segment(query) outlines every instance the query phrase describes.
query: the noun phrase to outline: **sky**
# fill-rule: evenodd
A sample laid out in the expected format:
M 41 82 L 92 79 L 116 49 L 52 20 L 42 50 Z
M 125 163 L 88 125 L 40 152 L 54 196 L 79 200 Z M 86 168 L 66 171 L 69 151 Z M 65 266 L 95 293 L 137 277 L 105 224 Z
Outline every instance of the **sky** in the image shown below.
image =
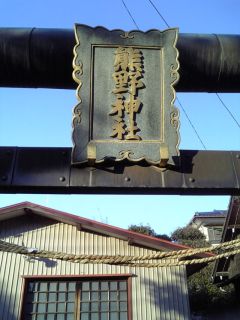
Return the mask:
M 229 201 L 229 196 L 216 197 L 174 196 L 153 196 L 67 195 L 12 195 L 0 194 L 0 207 L 24 201 L 32 202 L 125 228 L 132 224 L 149 224 L 159 234 L 169 234 L 177 228 L 187 224 L 195 212 L 210 211 L 217 209 L 227 209 Z M 0 88 L 0 146 L 19 146 L 72 147 L 71 128 L 72 109 L 76 103 L 75 90 L 16 89 L 8 88 Z M 121 0 L 58 1 L 0 0 L 0 27 L 41 28 L 67 28 L 72 29 L 75 23 L 86 24 L 93 27 L 98 26 L 103 26 L 109 29 L 121 29 L 128 31 L 136 28 L 128 14 Z M 205 0 L 199 1 L 185 0 L 179 1 L 153 0 L 154 4 L 171 27 L 178 27 L 181 33 L 193 33 L 240 34 L 240 22 L 239 18 L 240 6 L 240 0 Z M 207 150 L 240 150 L 240 141 L 239 128 L 220 103 L 215 94 L 201 93 L 179 93 L 178 97 L 205 145 Z M 164 30 L 166 26 L 148 0 L 124 0 L 140 30 L 158 29 Z M 203 148 L 186 117 L 181 111 L 180 120 L 181 149 L 187 149 L 202 150 Z M 220 94 L 221 98 L 235 117 L 240 123 L 240 94 Z

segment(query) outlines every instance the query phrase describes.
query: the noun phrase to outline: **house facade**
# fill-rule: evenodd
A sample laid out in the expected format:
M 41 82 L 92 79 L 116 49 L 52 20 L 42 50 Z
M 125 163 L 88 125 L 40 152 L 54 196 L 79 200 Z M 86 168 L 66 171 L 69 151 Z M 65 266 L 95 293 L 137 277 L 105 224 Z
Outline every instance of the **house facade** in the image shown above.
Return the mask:
M 233 305 L 225 309 L 221 314 L 216 312 L 216 316 L 214 319 L 226 320 L 230 319 L 232 320 L 236 320 L 240 319 L 240 306 L 239 302 L 240 296 L 240 254 L 236 253 L 227 257 L 223 257 L 215 262 L 214 270 L 212 275 L 213 283 L 225 290 L 225 286 L 231 283 L 234 287 L 235 291 L 235 296 L 233 301 Z M 222 236 L 221 243 L 228 242 L 239 239 L 240 237 L 240 195 L 236 196 L 232 196 L 229 205 L 228 212 L 223 228 L 223 232 Z M 235 243 L 235 247 L 231 248 L 230 252 L 239 249 L 239 244 Z
M 1 247 L 0 256 L 0 318 L 6 320 L 145 320 L 170 319 L 178 320 L 190 318 L 185 266 L 148 267 L 126 266 L 115 264 L 93 263 L 82 261 L 66 261 L 59 259 L 32 257 L 14 252 L 7 252 Z M 152 254 L 161 251 L 181 250 L 185 247 L 163 240 L 154 238 L 62 212 L 27 202 L 0 209 L 0 241 L 7 243 L 23 246 L 30 252 L 35 252 L 42 250 L 79 255 L 139 256 Z
M 214 270 L 213 275 L 214 283 L 220 286 L 223 286 L 230 283 L 234 284 L 239 300 L 240 296 L 240 254 L 230 255 L 229 259 L 223 258 L 216 261 Z M 236 240 L 240 238 L 240 196 L 232 196 L 229 205 L 228 214 L 224 226 L 223 230 L 222 243 L 231 241 Z M 236 244 L 236 249 L 240 248 L 238 244 Z M 240 319 L 240 312 L 239 317 Z
M 199 230 L 200 231 L 205 235 L 206 239 L 210 244 L 215 245 L 221 242 L 223 227 L 226 219 L 227 211 L 223 210 L 213 210 L 215 211 L 207 212 L 196 212 L 191 220 L 188 225 Z

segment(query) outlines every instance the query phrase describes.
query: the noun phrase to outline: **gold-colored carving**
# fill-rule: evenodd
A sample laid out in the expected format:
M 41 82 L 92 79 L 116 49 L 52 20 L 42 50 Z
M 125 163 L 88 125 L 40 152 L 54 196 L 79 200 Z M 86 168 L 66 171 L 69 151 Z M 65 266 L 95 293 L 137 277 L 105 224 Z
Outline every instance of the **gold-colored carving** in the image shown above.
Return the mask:
M 109 115 L 113 115 L 117 114 L 118 117 L 122 118 L 123 116 L 123 112 L 125 108 L 124 106 L 124 102 L 123 99 L 124 99 L 123 95 L 119 94 L 117 94 L 116 97 L 117 99 L 115 103 L 113 104 L 112 105 L 113 109 L 109 114 Z
M 170 122 L 172 126 L 176 129 L 178 129 L 179 125 L 179 113 L 177 109 L 174 110 L 176 111 L 173 111 L 170 115 Z
M 74 124 L 80 124 L 82 119 L 81 116 L 82 116 L 82 112 L 81 112 L 79 104 L 74 108 L 74 118 L 73 120 Z
M 131 150 L 123 150 L 119 152 L 119 154 L 121 158 L 121 160 L 126 160 L 124 159 L 128 160 L 131 160 L 131 156 L 135 155 L 134 154 Z
M 89 165 L 94 165 L 96 160 L 96 145 L 93 143 L 89 143 L 87 147 L 87 153 L 88 161 Z
M 141 80 L 143 77 L 143 56 L 140 49 L 129 47 L 118 47 L 115 52 L 114 71 L 113 76 L 115 87 L 112 92 L 116 95 L 116 100 L 114 104 L 112 104 L 113 110 L 108 114 L 111 116 L 115 116 L 111 137 L 115 137 L 119 140 L 141 140 L 140 136 L 135 133 L 140 130 L 139 129 L 136 124 L 136 115 L 140 110 L 142 103 L 138 98 L 138 90 L 144 88 L 144 84 Z M 128 119 L 129 127 L 126 126 L 125 119 L 126 114 L 128 114 Z
M 160 151 L 160 161 L 159 166 L 162 167 L 166 167 L 167 163 L 169 159 L 169 150 L 168 145 L 164 144 L 161 144 Z
M 171 64 L 170 67 L 170 75 L 173 80 L 173 81 L 177 81 L 179 78 L 178 69 L 175 68 L 177 67 L 173 64 Z
M 74 53 L 73 68 L 73 72 L 72 74 L 73 78 L 78 85 L 77 90 L 77 96 L 78 102 L 76 106 L 74 107 L 73 112 L 73 123 L 74 125 L 78 125 L 80 124 L 82 119 L 81 117 L 82 113 L 81 110 L 81 106 L 82 100 L 80 95 L 80 91 L 82 84 L 81 77 L 83 73 L 83 66 L 82 61 L 78 58 L 77 49 L 79 47 L 80 43 L 79 41 L 75 29 L 75 37 L 77 41 L 77 43 L 74 48 Z
M 133 39 L 134 37 L 134 33 L 128 32 L 124 32 L 124 34 L 121 34 L 120 37 L 124 39 L 128 39 L 126 38 L 130 39 Z
M 172 29 L 161 32 L 156 30 L 151 31 L 146 34 L 139 31 L 124 32 L 123 30 L 111 31 L 98 27 L 94 29 L 83 25 L 75 25 L 76 44 L 74 48 L 73 77 L 78 86 L 77 91 L 78 102 L 73 111 L 73 141 L 72 164 L 84 163 L 88 160 L 89 164 L 103 163 L 108 157 L 118 161 L 125 159 L 134 162 L 145 160 L 150 164 L 157 165 L 161 167 L 170 164 L 175 164 L 173 157 L 178 155 L 179 137 L 179 117 L 178 112 L 174 105 L 175 97 L 174 87 L 179 78 L 178 71 L 179 67 L 178 56 L 178 51 L 176 47 L 178 30 Z M 95 87 L 94 79 L 96 70 L 95 65 L 98 61 L 96 54 L 101 50 L 104 54 L 104 50 L 115 53 L 112 63 L 113 74 L 112 79 L 112 88 L 104 87 L 104 94 L 112 94 L 113 99 L 109 112 L 109 119 L 113 126 L 111 130 L 106 123 L 109 138 L 105 137 L 99 137 L 93 134 L 95 122 L 94 111 L 95 94 L 99 94 Z M 153 137 L 147 132 L 143 134 L 139 133 L 138 125 L 142 129 L 151 122 L 146 119 L 141 119 L 142 126 L 139 121 L 141 109 L 146 107 L 145 102 L 142 97 L 145 90 L 143 88 L 150 83 L 151 73 L 147 78 L 143 77 L 145 69 L 143 65 L 143 61 L 148 61 L 151 50 L 158 50 L 160 59 L 158 66 L 153 72 L 160 72 L 159 83 L 160 96 L 159 103 L 160 112 L 159 125 L 159 136 Z M 153 116 L 157 106 L 155 102 L 152 114 L 147 112 L 147 116 Z M 105 42 L 106 32 L 110 33 L 108 38 L 113 40 Z M 105 73 L 109 71 L 108 67 L 100 69 Z M 144 40 L 146 36 L 149 38 L 148 46 Z M 90 70 L 90 81 L 85 81 L 88 76 Z M 144 137 L 144 141 L 139 142 L 140 136 Z M 99 36 L 96 44 L 95 32 Z M 91 33 L 86 33 L 87 38 L 83 35 L 90 29 Z M 100 108 L 105 106 L 104 100 Z M 155 148 L 155 144 L 159 145 L 159 149 Z M 98 95 L 103 100 L 105 96 Z M 149 66 L 148 72 L 152 73 Z M 103 64 L 108 63 L 104 59 Z M 117 57 L 117 50 L 120 51 Z M 100 48 L 97 52 L 95 48 Z M 85 75 L 83 78 L 83 70 Z M 141 145 L 140 149 L 137 145 Z
M 117 139 L 122 140 L 123 140 L 123 137 L 126 132 L 125 128 L 125 124 L 123 120 L 121 118 L 117 118 L 114 123 L 112 127 L 113 128 L 113 132 L 111 136 L 112 137 L 117 137 Z

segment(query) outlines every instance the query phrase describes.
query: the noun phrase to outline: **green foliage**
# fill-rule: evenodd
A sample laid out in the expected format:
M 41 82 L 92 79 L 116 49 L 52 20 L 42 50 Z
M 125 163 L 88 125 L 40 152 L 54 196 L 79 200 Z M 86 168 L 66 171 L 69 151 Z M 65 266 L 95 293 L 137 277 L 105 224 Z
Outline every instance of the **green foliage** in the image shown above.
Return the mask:
M 196 248 L 200 247 L 204 247 L 209 246 L 204 235 L 197 229 L 189 226 L 185 227 L 176 229 L 171 235 L 172 240 L 177 242 L 181 244 Z
M 235 304 L 234 290 L 232 285 L 227 286 L 222 289 L 213 284 L 211 279 L 214 263 L 210 263 L 204 268 L 192 275 L 188 279 L 188 284 L 190 307 L 192 312 L 200 313 L 202 315 L 231 306 Z M 186 245 L 197 248 L 198 247 L 203 247 L 210 246 L 205 237 L 199 230 L 192 227 L 187 226 L 182 228 L 177 228 L 171 235 L 172 239 L 178 243 Z
M 130 225 L 128 228 L 128 230 L 136 232 L 147 235 L 155 237 L 161 239 L 169 241 L 171 241 L 171 239 L 168 235 L 164 234 L 158 234 L 148 225 L 143 226 L 145 225 L 139 224 L 141 225 Z
M 151 236 L 155 236 L 156 234 L 154 230 L 155 229 L 152 229 L 149 225 L 145 225 L 145 226 L 141 224 L 139 225 L 130 225 L 128 228 L 128 230 L 136 232 L 147 235 Z
M 192 313 L 198 313 L 202 315 L 209 314 L 215 310 L 219 310 L 234 306 L 235 302 L 235 293 L 232 285 L 226 286 L 222 289 L 213 284 L 211 279 L 214 263 L 210 263 L 204 268 L 192 275 L 188 279 L 188 285 L 190 305 Z M 182 228 L 178 228 L 171 234 L 171 238 L 165 234 L 161 235 L 156 233 L 149 225 L 130 225 L 128 229 L 132 231 L 159 238 L 170 241 L 174 241 L 192 247 L 203 247 L 210 246 L 205 237 L 199 230 L 188 226 Z
M 168 235 L 164 234 L 156 234 L 155 237 L 161 239 L 168 241 L 170 241 L 171 243 L 172 240 Z
M 235 296 L 234 289 L 232 285 L 225 286 L 224 288 L 220 288 L 213 284 L 211 279 L 214 263 L 210 263 L 204 268 L 199 271 L 188 278 L 188 285 L 190 305 L 192 312 L 197 312 L 202 314 L 207 313 L 218 310 L 224 310 L 226 307 L 233 306 L 235 302 Z
M 187 226 L 182 228 L 178 228 L 171 234 L 171 238 L 175 241 L 190 240 L 194 241 L 199 240 L 205 240 L 205 236 L 197 229 L 189 226 Z

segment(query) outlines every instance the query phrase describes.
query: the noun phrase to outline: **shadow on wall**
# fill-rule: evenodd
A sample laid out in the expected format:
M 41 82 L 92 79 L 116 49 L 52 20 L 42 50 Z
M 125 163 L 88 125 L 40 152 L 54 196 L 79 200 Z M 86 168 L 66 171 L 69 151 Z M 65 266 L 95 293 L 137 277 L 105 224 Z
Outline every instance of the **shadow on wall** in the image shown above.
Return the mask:
M 30 263 L 34 263 L 38 261 L 44 263 L 46 268 L 55 268 L 58 264 L 58 262 L 54 260 L 48 259 L 50 258 L 46 258 L 32 257 L 26 256 L 26 260 Z
M 18 222 L 16 227 L 16 220 L 12 219 L 5 222 L 4 220 L 2 223 L 3 226 L 0 233 L 0 237 L 4 240 L 6 238 L 10 238 L 9 242 L 11 242 L 11 236 L 14 240 L 13 241 L 15 244 L 16 239 L 20 239 L 18 244 L 25 246 L 25 244 L 23 241 L 23 235 L 25 232 L 29 232 L 43 228 L 50 227 L 58 224 L 58 221 L 39 216 L 35 215 L 34 216 L 29 215 L 25 216 L 18 217 Z M 28 263 L 33 263 L 38 261 L 44 263 L 46 268 L 53 268 L 57 266 L 58 262 L 47 258 L 29 257 L 25 256 L 25 258 Z M 1 313 L 0 316 L 1 318 Z
M 11 297 L 10 297 L 6 295 L 1 295 L 0 298 L 0 320 L 17 320 L 17 315 L 15 315 L 13 310 L 14 306 L 11 300 Z
M 16 219 L 10 219 L 5 221 L 1 221 L 1 230 L 0 237 L 16 237 L 14 238 L 20 237 L 26 232 L 28 232 L 48 227 L 55 225 L 59 223 L 58 221 L 43 217 L 35 215 L 29 215 L 25 216 L 21 216 L 17 218 L 17 226 L 16 223 Z
M 149 314 L 156 313 L 156 318 L 152 317 L 151 319 L 156 319 L 167 320 L 171 319 L 186 320 L 190 319 L 195 320 L 240 320 L 240 304 L 238 299 L 237 304 L 224 308 L 207 312 L 204 314 L 202 313 L 190 314 L 189 299 L 188 295 L 187 282 L 185 275 L 184 267 L 169 267 L 167 268 L 161 268 L 153 270 L 153 273 L 150 280 L 148 277 L 143 280 L 144 282 L 146 302 L 150 305 L 152 310 Z M 143 319 L 149 319 L 147 314 Z
M 144 284 L 146 289 L 149 285 L 149 292 L 146 292 L 146 299 L 151 307 L 154 311 L 157 319 L 166 320 L 171 319 L 186 320 L 190 319 L 189 300 L 186 280 L 185 267 L 165 267 L 167 268 L 157 269 L 157 268 L 152 271 L 154 280 L 150 279 L 144 279 Z

